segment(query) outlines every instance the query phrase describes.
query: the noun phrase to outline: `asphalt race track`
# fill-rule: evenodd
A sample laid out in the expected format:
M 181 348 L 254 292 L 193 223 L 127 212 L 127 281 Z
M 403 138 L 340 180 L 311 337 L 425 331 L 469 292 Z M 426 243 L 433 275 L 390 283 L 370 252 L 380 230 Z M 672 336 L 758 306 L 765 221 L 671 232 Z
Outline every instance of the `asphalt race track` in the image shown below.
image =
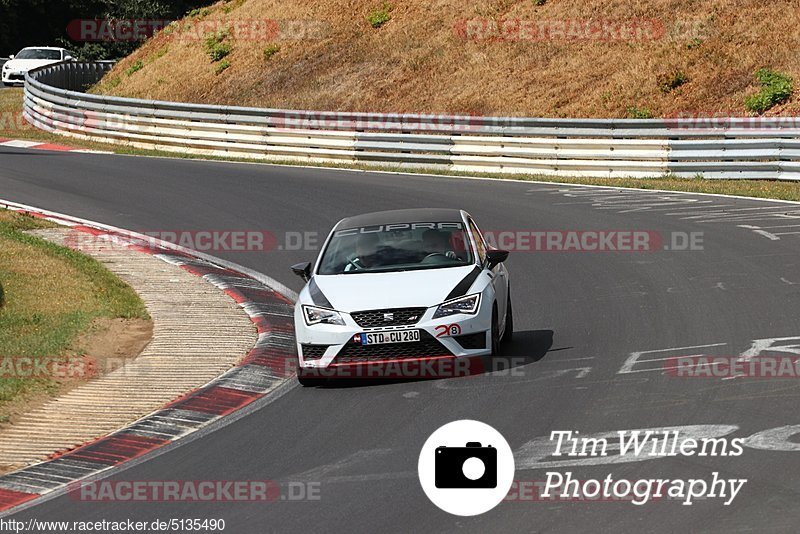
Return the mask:
M 62 520 L 224 518 L 229 532 L 355 532 L 684 531 L 771 532 L 794 531 L 800 522 L 800 440 L 789 433 L 782 440 L 765 431 L 798 424 L 798 379 L 679 378 L 663 372 L 665 357 L 702 353 L 730 356 L 746 353 L 756 340 L 798 337 L 771 342 L 800 351 L 800 206 L 705 196 L 524 183 L 193 161 L 0 149 L 0 197 L 133 230 L 267 230 L 282 238 L 286 232 L 313 232 L 321 239 L 339 218 L 363 212 L 406 207 L 459 207 L 469 211 L 484 230 L 639 230 L 659 233 L 668 247 L 674 236 L 702 232 L 702 250 L 659 250 L 644 252 L 512 252 L 509 259 L 517 336 L 505 351 L 515 368 L 476 377 L 309 389 L 295 386 L 276 400 L 225 427 L 113 475 L 120 480 L 257 480 L 319 483 L 320 499 L 266 503 L 205 503 L 79 502 L 63 494 L 17 514 L 16 519 Z M 577 478 L 710 478 L 711 472 L 749 481 L 730 507 L 713 498 L 687 506 L 670 499 L 637 506 L 627 502 L 505 502 L 485 515 L 462 519 L 438 510 L 423 494 L 416 475 L 419 448 L 438 426 L 457 419 L 478 419 L 500 430 L 516 452 L 517 480 L 543 480 L 545 471 L 521 448 L 528 442 L 556 430 L 577 430 L 584 434 L 631 429 L 693 425 L 732 425 L 734 437 L 749 437 L 741 457 L 677 457 L 611 465 L 577 465 L 568 469 Z M 298 291 L 302 285 L 287 266 L 316 257 L 317 250 L 275 250 L 267 252 L 209 252 L 264 273 Z

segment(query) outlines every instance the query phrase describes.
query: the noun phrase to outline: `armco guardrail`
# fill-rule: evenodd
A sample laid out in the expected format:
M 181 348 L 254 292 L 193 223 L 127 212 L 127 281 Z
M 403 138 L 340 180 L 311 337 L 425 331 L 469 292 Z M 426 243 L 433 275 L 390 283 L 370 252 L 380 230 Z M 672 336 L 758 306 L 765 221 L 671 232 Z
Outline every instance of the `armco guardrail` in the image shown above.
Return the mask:
M 686 177 L 727 178 L 756 178 L 800 180 L 800 118 L 780 117 L 629 119 L 562 119 L 300 111 L 205 105 L 141 100 L 82 93 L 112 68 L 107 64 L 71 62 L 52 65 L 31 72 L 26 76 L 24 117 L 35 126 L 69 136 L 161 150 L 207 155 L 310 162 L 356 162 L 402 167 L 438 168 L 456 171 L 526 173 L 573 176 L 652 177 L 670 174 Z

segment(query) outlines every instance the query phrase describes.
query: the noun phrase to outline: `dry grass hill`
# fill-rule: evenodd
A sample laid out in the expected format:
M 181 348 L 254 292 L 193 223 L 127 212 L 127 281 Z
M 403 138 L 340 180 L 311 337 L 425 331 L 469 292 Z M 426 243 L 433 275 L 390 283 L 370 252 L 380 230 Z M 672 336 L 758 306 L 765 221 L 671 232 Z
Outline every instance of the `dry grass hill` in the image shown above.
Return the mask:
M 764 66 L 795 80 L 789 94 L 800 84 L 800 9 L 796 0 L 473 0 L 284 0 L 224 0 L 204 10 L 195 11 L 145 43 L 136 53 L 120 62 L 94 91 L 140 98 L 297 109 L 494 114 L 534 116 L 643 117 L 695 113 L 747 114 L 746 99 L 760 90 L 756 72 Z M 782 96 L 765 114 L 800 115 L 800 95 L 787 100 L 785 83 Z

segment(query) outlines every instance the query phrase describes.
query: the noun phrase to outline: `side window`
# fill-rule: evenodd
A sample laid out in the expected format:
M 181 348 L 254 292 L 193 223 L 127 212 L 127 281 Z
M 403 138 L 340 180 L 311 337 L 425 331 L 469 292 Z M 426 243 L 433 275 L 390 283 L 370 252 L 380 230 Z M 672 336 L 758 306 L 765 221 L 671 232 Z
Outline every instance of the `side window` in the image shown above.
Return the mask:
M 476 245 L 478 257 L 481 264 L 485 263 L 486 257 L 486 246 L 484 241 L 478 229 L 472 220 L 470 218 L 469 223 L 469 229 L 474 241 Z

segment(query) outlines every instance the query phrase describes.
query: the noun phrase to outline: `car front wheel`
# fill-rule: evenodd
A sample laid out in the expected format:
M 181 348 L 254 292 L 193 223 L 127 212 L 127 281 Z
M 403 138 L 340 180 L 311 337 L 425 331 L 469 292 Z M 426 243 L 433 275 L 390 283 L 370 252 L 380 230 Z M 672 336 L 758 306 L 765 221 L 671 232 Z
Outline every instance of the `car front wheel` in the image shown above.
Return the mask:
M 514 324 L 513 323 L 513 312 L 510 292 L 509 291 L 507 303 L 506 314 L 505 328 L 503 333 L 502 342 L 507 343 L 512 341 L 513 335 Z
M 491 356 L 494 357 L 498 356 L 498 352 L 500 341 L 499 326 L 498 321 L 498 314 L 496 304 L 493 309 L 491 329 Z

